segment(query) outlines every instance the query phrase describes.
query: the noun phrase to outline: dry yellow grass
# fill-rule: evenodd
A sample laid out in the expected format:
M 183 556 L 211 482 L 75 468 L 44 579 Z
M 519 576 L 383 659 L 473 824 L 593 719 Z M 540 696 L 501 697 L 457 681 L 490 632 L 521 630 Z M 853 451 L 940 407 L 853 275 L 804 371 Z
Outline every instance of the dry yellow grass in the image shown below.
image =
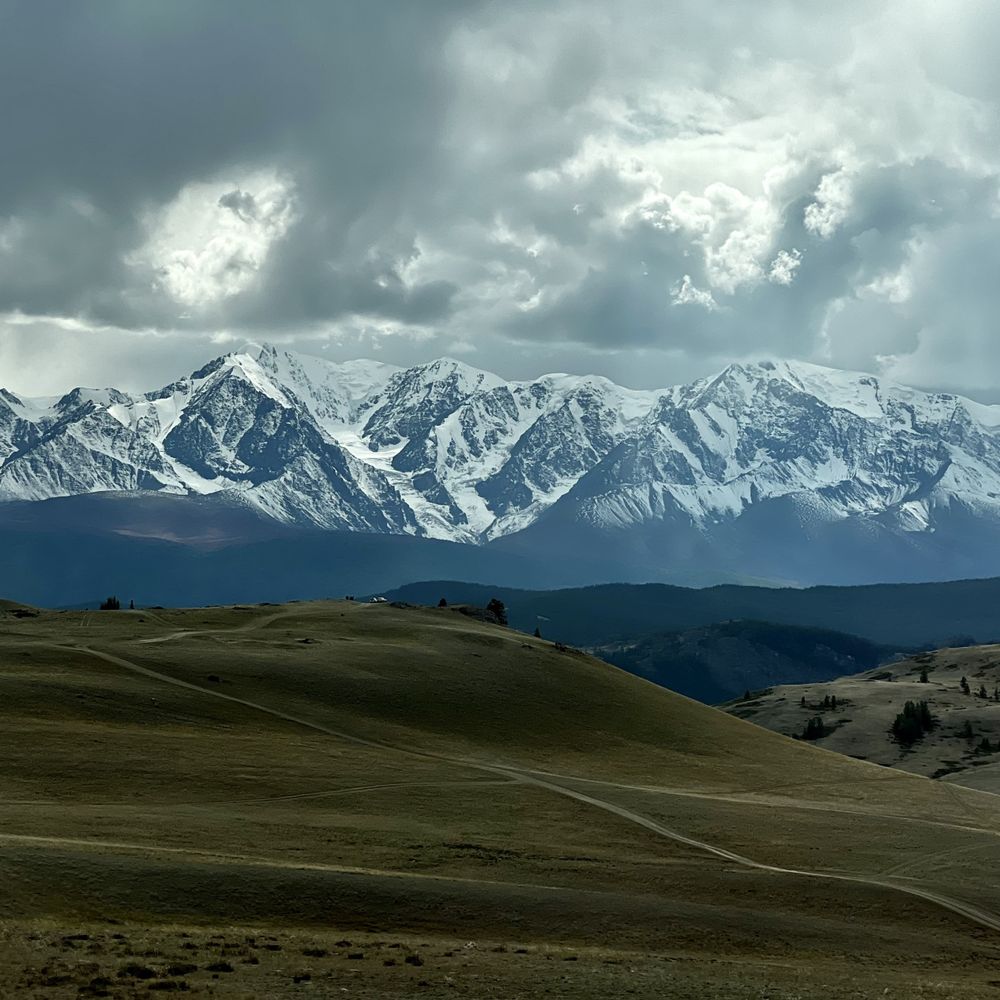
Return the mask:
M 617 996 L 738 997 L 882 996 L 885 989 L 933 996 L 994 996 L 1000 947 L 1000 880 L 990 875 L 1000 832 L 1000 799 L 825 753 L 671 694 L 589 658 L 455 613 L 338 602 L 252 608 L 16 616 L 0 609 L 0 946 L 6 954 L 0 996 L 146 995 L 151 985 L 177 982 L 222 996 L 293 996 L 309 981 L 313 995 L 491 995 Z M 214 958 L 178 977 L 187 941 Z M 424 966 L 392 961 L 393 942 L 422 952 Z M 231 972 L 207 972 L 228 946 L 239 956 Z M 118 974 L 131 962 L 151 968 L 150 980 Z M 270 935 L 281 952 L 247 944 Z

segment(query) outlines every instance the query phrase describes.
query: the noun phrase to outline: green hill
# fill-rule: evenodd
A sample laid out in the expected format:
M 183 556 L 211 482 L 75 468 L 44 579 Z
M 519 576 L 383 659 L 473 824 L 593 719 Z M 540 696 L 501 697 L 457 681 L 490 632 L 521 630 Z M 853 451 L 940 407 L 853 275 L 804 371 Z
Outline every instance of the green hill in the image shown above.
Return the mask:
M 42 614 L 0 619 L 0 877 L 0 996 L 146 995 L 149 986 L 229 997 L 301 995 L 305 983 L 319 995 L 410 996 L 554 995 L 568 997 L 874 997 L 939 984 L 938 996 L 991 997 L 1000 947 L 1000 882 L 990 861 L 1000 839 L 1000 800 L 825 752 L 688 700 L 580 653 L 446 610 L 330 602 L 269 607 Z M 903 878 L 886 874 L 904 858 L 918 865 Z

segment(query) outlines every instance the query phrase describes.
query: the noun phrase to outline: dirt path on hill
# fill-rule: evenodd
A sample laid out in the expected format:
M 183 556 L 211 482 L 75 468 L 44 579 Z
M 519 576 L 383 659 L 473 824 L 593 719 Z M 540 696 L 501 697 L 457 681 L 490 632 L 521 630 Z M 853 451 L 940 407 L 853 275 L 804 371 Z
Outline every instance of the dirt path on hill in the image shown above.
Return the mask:
M 227 701 L 356 745 L 437 761 L 530 784 L 608 812 L 660 836 L 737 865 L 759 871 L 875 887 L 919 898 L 990 929 L 1000 931 L 1000 916 L 957 899 L 911 884 L 899 884 L 882 878 L 790 868 L 760 862 L 720 847 L 687 836 L 625 807 L 540 777 L 538 772 L 505 765 L 487 765 L 428 751 L 405 748 L 338 730 L 252 701 L 209 689 L 135 663 L 121 657 L 82 645 L 64 645 L 52 643 L 49 648 L 89 655 L 134 673 L 211 697 Z M 284 616 L 279 614 L 238 629 L 248 631 Z

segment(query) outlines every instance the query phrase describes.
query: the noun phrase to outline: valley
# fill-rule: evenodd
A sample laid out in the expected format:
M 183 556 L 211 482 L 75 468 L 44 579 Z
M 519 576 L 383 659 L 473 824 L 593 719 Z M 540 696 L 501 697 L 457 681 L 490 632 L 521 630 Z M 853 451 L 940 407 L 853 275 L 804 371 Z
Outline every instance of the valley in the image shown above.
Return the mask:
M 831 754 L 687 700 L 570 649 L 443 609 L 337 602 L 127 612 L 49 612 L 6 603 L 0 611 L 0 748 L 1 992 L 35 997 L 136 996 L 184 982 L 193 995 L 298 997 L 304 989 L 369 996 L 474 996 L 542 985 L 555 996 L 822 997 L 872 997 L 923 990 L 924 996 L 992 997 L 1000 946 L 1000 884 L 990 875 L 1000 842 L 1000 808 L 995 797 Z

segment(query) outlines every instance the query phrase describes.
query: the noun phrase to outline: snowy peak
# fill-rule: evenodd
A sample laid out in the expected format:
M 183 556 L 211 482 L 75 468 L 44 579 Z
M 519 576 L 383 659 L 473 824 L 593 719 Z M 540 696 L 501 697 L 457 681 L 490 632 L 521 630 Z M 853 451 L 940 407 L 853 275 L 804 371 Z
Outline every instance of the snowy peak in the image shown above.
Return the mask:
M 538 526 L 575 525 L 590 531 L 677 530 L 678 524 L 702 537 L 783 499 L 812 524 L 861 519 L 905 536 L 937 531 L 945 511 L 966 510 L 1000 521 L 1000 410 L 945 393 L 925 393 L 866 375 L 797 362 L 763 361 L 731 365 L 713 377 L 659 391 L 628 390 L 598 376 L 551 375 L 513 383 L 449 357 L 405 369 L 366 359 L 340 363 L 257 344 L 215 359 L 187 377 L 138 397 L 112 389 L 75 389 L 60 398 L 27 400 L 0 389 L 0 499 L 36 500 L 85 492 L 150 490 L 230 496 L 279 520 L 333 529 L 418 534 L 478 544 Z
M 396 366 L 369 360 L 350 361 L 336 364 L 320 358 L 280 350 L 268 345 L 261 348 L 255 359 L 260 370 L 277 385 L 293 395 L 307 407 L 320 425 L 328 429 L 348 425 L 356 421 L 359 410 L 371 396 L 385 385 L 393 375 L 401 370 Z
M 501 378 L 448 358 L 396 372 L 390 377 L 383 390 L 368 401 L 365 408 L 370 412 L 362 433 L 374 450 L 400 445 L 411 439 L 425 434 L 475 393 L 499 387 L 504 384 Z

